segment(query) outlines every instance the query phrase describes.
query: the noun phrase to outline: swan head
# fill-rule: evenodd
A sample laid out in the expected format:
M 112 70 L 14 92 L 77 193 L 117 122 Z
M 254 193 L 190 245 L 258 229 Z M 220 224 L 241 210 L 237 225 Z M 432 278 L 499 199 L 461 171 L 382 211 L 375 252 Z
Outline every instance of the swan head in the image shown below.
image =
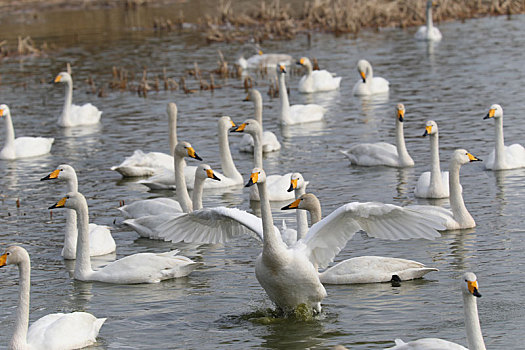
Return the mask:
M 172 119 L 172 120 L 177 118 L 177 113 L 178 111 L 177 106 L 175 103 L 171 102 L 167 104 L 167 112 L 170 119 Z
M 426 6 L 427 10 L 430 8 L 434 7 L 432 6 L 436 7 L 438 6 L 437 2 L 436 2 L 432 0 L 427 0 L 427 2 Z
M 398 105 L 397 103 L 395 110 L 396 114 L 396 118 L 400 121 L 398 122 L 403 122 L 404 120 L 405 113 L 405 109 L 404 104 L 400 103 Z
M 312 66 L 311 61 L 306 57 L 301 57 L 296 63 L 296 64 L 301 66 L 306 67 Z
M 502 118 L 503 116 L 503 111 L 502 107 L 498 104 L 492 104 L 488 112 L 484 118 L 482 119 L 498 118 Z
M 5 254 L 0 255 L 0 267 L 3 267 L 7 265 L 13 265 L 11 264 L 17 265 L 25 261 L 29 261 L 29 255 L 25 249 L 19 246 L 9 246 L 4 253 Z
M 481 297 L 481 295 L 479 292 L 478 288 L 477 278 L 475 274 L 471 272 L 467 272 L 461 277 L 463 277 L 461 283 L 462 285 L 462 289 L 463 293 L 477 297 Z
M 372 75 L 372 69 L 371 64 L 366 60 L 362 59 L 358 61 L 357 65 L 357 69 L 362 79 L 363 83 L 366 83 L 366 79 Z
M 245 186 L 246 187 L 250 187 L 258 183 L 264 183 L 266 180 L 266 175 L 263 169 L 261 168 L 254 168 L 251 173 L 250 178 L 248 182 Z
M 320 202 L 316 196 L 314 194 L 310 193 L 305 193 L 298 198 L 293 202 L 288 205 L 281 208 L 281 210 L 299 209 L 308 210 L 314 208 L 320 208 Z
M 286 68 L 284 64 L 280 63 L 278 65 L 277 63 L 276 70 L 277 74 L 285 74 L 286 72 Z
M 223 116 L 221 117 L 220 117 L 218 122 L 219 124 L 220 130 L 228 130 L 235 127 L 236 126 L 234 122 L 232 121 L 230 116 Z
M 219 181 L 221 181 L 214 173 L 211 167 L 207 164 L 200 164 L 197 168 L 195 174 L 196 178 L 202 179 L 204 180 L 208 178 Z
M 260 100 L 262 103 L 262 97 L 260 93 L 257 89 L 251 88 L 243 101 L 247 102 L 249 101 L 253 101 L 254 103 L 258 103 Z
M 5 115 L 10 115 L 10 111 L 8 106 L 5 104 L 1 104 L 0 107 L 0 117 L 7 116 Z
M 259 123 L 254 119 L 248 119 L 241 124 L 230 129 L 230 132 L 244 132 L 252 135 L 261 132 L 261 128 Z
M 55 83 L 64 83 L 71 82 L 72 80 L 72 78 L 70 74 L 66 72 L 61 72 L 55 77 L 54 82 Z
M 425 131 L 423 135 L 423 137 L 427 136 L 428 135 L 433 135 L 438 134 L 438 127 L 436 122 L 432 120 L 428 120 L 426 124 Z
M 87 203 L 85 197 L 79 192 L 70 192 L 66 194 L 66 196 L 61 199 L 53 205 L 48 208 L 49 209 L 64 208 L 75 209 L 83 207 L 81 206 L 86 206 L 87 208 Z
M 303 177 L 301 173 L 292 173 L 290 182 L 290 186 L 287 191 L 287 192 L 291 192 L 298 188 L 302 188 L 307 185 L 306 184 Z
M 189 157 L 198 160 L 202 161 L 202 158 L 198 156 L 191 144 L 183 141 L 184 142 L 179 142 L 175 147 L 175 154 L 181 157 Z
M 451 161 L 461 165 L 468 164 L 466 163 L 477 161 L 482 161 L 482 160 L 476 157 L 464 149 L 458 149 L 454 151 Z
M 40 179 L 40 181 L 48 180 L 61 179 L 63 180 L 76 179 L 76 173 L 73 167 L 69 165 L 65 164 L 61 164 L 63 165 L 59 165 L 56 169 L 46 176 Z

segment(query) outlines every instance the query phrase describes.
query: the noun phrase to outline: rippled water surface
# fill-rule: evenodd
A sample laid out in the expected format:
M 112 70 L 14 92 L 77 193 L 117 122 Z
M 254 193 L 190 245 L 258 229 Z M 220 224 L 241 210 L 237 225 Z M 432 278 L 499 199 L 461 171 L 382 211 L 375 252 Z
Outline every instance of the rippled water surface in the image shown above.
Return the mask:
M 181 92 L 150 92 L 146 99 L 129 92 L 106 91 L 107 97 L 92 95 L 85 81 L 90 74 L 99 85 L 110 80 L 112 66 L 121 66 L 138 75 L 147 67 L 151 78 L 163 69 L 177 79 L 196 62 L 205 70 L 216 69 L 219 48 L 230 63 L 246 48 L 239 44 L 206 45 L 200 34 L 168 33 L 161 36 L 139 30 L 123 20 L 123 26 L 96 26 L 75 36 L 74 30 L 49 30 L 32 36 L 59 44 L 57 52 L 45 57 L 1 60 L 0 101 L 10 105 L 17 136 L 39 135 L 56 138 L 50 155 L 34 159 L 0 162 L 0 247 L 18 243 L 28 250 L 32 259 L 31 322 L 50 312 L 84 310 L 108 319 L 99 334 L 97 349 L 208 349 L 227 348 L 324 349 L 340 343 L 352 349 L 380 349 L 393 345 L 394 338 L 440 337 L 466 345 L 461 297 L 456 284 L 463 271 L 475 271 L 483 297 L 477 301 L 487 349 L 521 349 L 525 319 L 523 257 L 525 169 L 497 172 L 485 171 L 481 162 L 465 165 L 460 172 L 466 204 L 478 225 L 476 229 L 445 233 L 434 241 L 391 242 L 355 235 L 335 261 L 362 255 L 380 255 L 413 259 L 440 269 L 421 280 L 402 283 L 400 287 L 385 284 L 328 286 L 322 315 L 313 321 L 252 322 L 251 316 L 272 306 L 254 275 L 254 261 L 262 245 L 248 236 L 223 245 L 193 247 L 143 239 L 122 224 L 117 208 L 120 200 L 130 201 L 174 194 L 170 192 L 154 193 L 108 169 L 136 150 L 168 152 L 166 105 L 173 100 L 179 106 L 179 140 L 190 141 L 204 161 L 216 168 L 220 167 L 217 151 L 217 115 L 230 115 L 237 123 L 252 116 L 252 104 L 243 103 L 242 80 L 216 80 L 223 88 L 186 95 Z M 439 24 L 444 40 L 433 47 L 413 40 L 414 29 L 360 33 L 358 38 L 314 34 L 310 49 L 304 36 L 289 42 L 264 42 L 264 50 L 318 58 L 321 66 L 344 77 L 340 91 L 302 96 L 297 91 L 298 75 L 288 77 L 291 103 L 315 102 L 327 106 L 326 122 L 282 129 L 277 122 L 278 100 L 268 98 L 268 77 L 256 80 L 263 93 L 265 128 L 276 133 L 284 148 L 266 157 L 264 166 L 269 174 L 299 171 L 310 181 L 309 190 L 320 197 L 325 215 L 349 201 L 379 201 L 399 204 L 428 203 L 414 198 L 413 189 L 420 173 L 429 169 L 429 140 L 421 137 L 426 120 L 435 119 L 440 127 L 442 168 L 448 168 L 448 157 L 455 148 L 465 148 L 484 160 L 494 146 L 493 120 L 482 120 L 490 105 L 497 102 L 504 107 L 506 144 L 524 143 L 523 111 L 525 107 L 523 48 L 525 44 L 525 16 L 515 16 L 510 20 L 500 17 Z M 124 286 L 73 281 L 68 272 L 73 266 L 60 257 L 64 212 L 54 210 L 52 219 L 47 208 L 63 196 L 66 186 L 38 181 L 63 162 L 75 166 L 80 182 L 79 187 L 89 201 L 91 221 L 111 226 L 119 257 L 138 252 L 160 252 L 175 248 L 203 265 L 187 277 L 151 285 Z M 406 107 L 405 135 L 408 149 L 417 164 L 412 169 L 352 167 L 339 151 L 356 142 L 394 141 L 394 106 L 401 101 Z M 63 101 L 63 89 L 48 82 L 71 61 L 75 81 L 74 102 L 92 102 L 104 111 L 100 126 L 64 129 L 56 123 Z M 366 58 L 374 65 L 374 73 L 391 81 L 389 98 L 361 100 L 350 92 L 358 77 L 355 66 L 359 58 Z M 18 278 L 16 267 L 1 269 L 0 344 L 6 344 L 13 330 Z M 238 188 L 223 194 L 205 193 L 204 205 L 224 205 L 251 210 L 246 190 Z M 237 167 L 246 179 L 252 167 L 252 156 L 238 152 L 239 136 L 231 135 L 230 141 Z M 294 225 L 294 213 L 280 211 L 276 204 L 273 218 Z M 188 78 L 189 88 L 198 88 L 198 82 Z M 448 199 L 434 204 L 448 206 Z M 108 16 L 108 22 L 119 20 Z

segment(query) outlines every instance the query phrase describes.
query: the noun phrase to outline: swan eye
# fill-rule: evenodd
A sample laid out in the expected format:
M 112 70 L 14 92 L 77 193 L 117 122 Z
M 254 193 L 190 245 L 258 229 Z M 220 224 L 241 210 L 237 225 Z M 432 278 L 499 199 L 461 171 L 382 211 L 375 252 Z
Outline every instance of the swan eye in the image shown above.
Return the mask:
M 6 255 L 10 255 L 12 253 L 8 252 L 7 251 Z

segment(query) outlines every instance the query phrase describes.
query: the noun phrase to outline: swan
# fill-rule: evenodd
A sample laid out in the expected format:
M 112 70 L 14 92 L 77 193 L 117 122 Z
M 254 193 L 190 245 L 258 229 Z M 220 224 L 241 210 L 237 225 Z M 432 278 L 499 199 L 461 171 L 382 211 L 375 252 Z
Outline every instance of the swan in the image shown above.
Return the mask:
M 255 166 L 260 168 L 263 166 L 262 137 L 262 132 L 260 124 L 255 119 L 248 119 L 242 124 L 231 129 L 230 132 L 247 133 L 251 135 L 254 141 L 254 162 Z M 270 201 L 287 201 L 294 198 L 294 193 L 286 191 L 289 188 L 291 172 L 284 175 L 271 175 L 267 177 L 268 197 Z M 250 191 L 250 200 L 259 201 L 259 195 L 256 187 L 252 187 Z
M 258 45 L 256 45 L 256 49 L 257 53 L 247 59 L 242 56 L 237 60 L 237 64 L 244 69 L 254 69 L 273 68 L 277 64 L 281 63 L 287 66 L 291 64 L 293 60 L 292 56 L 287 54 L 265 53 L 262 51 Z
M 366 60 L 362 59 L 358 60 L 357 69 L 361 77 L 362 81 L 360 80 L 355 84 L 353 90 L 353 94 L 357 96 L 365 96 L 374 94 L 387 93 L 389 90 L 389 82 L 385 79 L 381 77 L 373 77 L 373 70 L 371 64 Z
M 429 272 L 438 270 L 434 268 L 427 268 L 425 265 L 415 261 L 397 258 L 374 256 L 362 256 L 345 260 L 327 269 L 319 274 L 320 280 L 323 284 L 346 284 L 367 283 L 390 282 L 396 276 L 398 281 L 410 280 L 422 277 Z M 313 194 L 309 193 L 305 193 L 300 196 L 293 202 L 280 209 L 284 210 L 297 209 L 297 212 L 310 212 L 311 224 L 313 225 L 321 221 L 321 205 L 317 197 Z M 378 203 L 372 203 L 373 206 Z
M 493 104 L 484 119 L 494 118 L 496 146 L 489 156 L 485 167 L 490 170 L 500 170 L 520 168 L 525 167 L 525 148 L 519 144 L 514 144 L 510 146 L 504 146 L 503 125 L 503 108 L 498 104 Z
M 14 333 L 9 344 L 9 349 L 31 350 L 76 349 L 85 347 L 95 343 L 100 329 L 107 318 L 97 318 L 91 314 L 85 312 L 61 313 L 49 314 L 37 320 L 29 327 L 30 276 L 31 270 L 29 253 L 23 248 L 18 246 L 10 246 L 0 258 L 0 267 L 8 265 L 17 265 L 19 270 L 19 299 L 16 314 Z
M 99 225 L 91 223 L 89 225 L 89 248 L 90 256 L 97 256 L 111 253 L 116 250 L 116 245 L 108 226 Z M 66 217 L 65 233 L 64 246 L 61 254 L 64 259 L 75 259 L 78 233 L 77 228 L 77 218 L 75 210 L 67 210 Z M 66 182 L 67 186 L 67 192 L 78 192 L 78 184 L 76 172 L 73 167 L 67 164 L 63 164 L 58 166 L 55 170 L 40 180 L 61 180 Z
M 441 228 L 440 219 L 430 215 L 424 215 L 415 211 L 393 205 L 376 203 L 349 203 L 339 208 L 323 220 L 313 225 L 305 236 L 289 248 L 283 241 L 278 229 L 274 226 L 268 197 L 266 173 L 260 168 L 254 168 L 247 186 L 258 185 L 261 198 L 261 207 L 262 219 L 241 210 L 223 207 L 213 212 L 194 211 L 191 215 L 181 216 L 170 221 L 159 227 L 164 232 L 165 239 L 174 242 L 213 243 L 223 243 L 240 234 L 254 232 L 263 242 L 263 251 L 256 260 L 255 267 L 257 279 L 270 298 L 281 310 L 288 311 L 304 303 L 320 313 L 322 299 L 326 296 L 326 292 L 320 281 L 317 269 L 326 267 L 353 236 L 357 231 L 366 230 L 370 236 L 389 239 L 423 238 L 432 239 L 440 235 L 436 230 Z
M 219 156 L 220 156 L 222 175 L 219 171 L 215 173 L 221 180 L 220 182 L 216 181 L 209 181 L 205 182 L 204 186 L 205 190 L 210 188 L 214 189 L 238 186 L 242 185 L 243 181 L 242 176 L 237 169 L 234 163 L 229 146 L 228 134 L 228 130 L 235 125 L 229 116 L 223 116 L 218 119 Z M 144 180 L 138 182 L 154 190 L 161 189 L 175 189 L 176 185 L 174 181 L 175 177 L 173 170 L 164 169 L 163 172 Z M 196 168 L 193 169 L 191 173 L 189 169 L 184 171 L 187 186 L 191 191 L 193 188 Z
M 438 127 L 436 122 L 432 120 L 427 121 L 425 131 L 423 136 L 429 135 L 431 148 L 431 171 L 422 173 L 419 178 L 415 190 L 415 196 L 422 198 L 445 198 L 449 197 L 449 175 L 447 171 L 440 171 L 439 146 L 439 140 Z
M 481 297 L 478 288 L 477 278 L 475 274 L 471 272 L 467 272 L 462 277 L 460 287 L 463 299 L 464 312 L 468 349 L 458 344 L 438 338 L 424 338 L 406 343 L 399 339 L 395 340 L 396 346 L 387 349 L 393 350 L 432 350 L 439 349 L 462 350 L 486 350 L 484 342 L 479 320 L 477 305 L 477 298 Z
M 286 68 L 283 64 L 277 65 L 277 70 L 279 85 L 279 92 L 281 107 L 280 119 L 281 125 L 290 125 L 306 123 L 320 121 L 324 119 L 325 108 L 317 104 L 295 105 L 290 106 L 288 98 L 288 94 L 285 81 Z
M 171 251 L 163 253 L 139 253 L 127 256 L 123 258 L 110 263 L 100 269 L 92 270 L 89 254 L 88 239 L 88 206 L 85 198 L 80 192 L 69 192 L 66 196 L 48 209 L 61 208 L 65 208 L 74 209 L 77 213 L 79 225 L 79 234 L 77 244 L 77 253 L 74 274 L 75 279 L 83 281 L 95 281 L 120 284 L 155 283 L 163 280 L 187 276 L 190 273 L 197 267 L 197 263 L 186 257 L 177 255 L 178 250 Z
M 439 29 L 433 26 L 432 11 L 432 7 L 434 4 L 434 0 L 427 0 L 426 9 L 426 25 L 420 26 L 418 30 L 415 35 L 415 39 L 417 40 L 436 41 L 434 42 L 442 40 L 442 35 Z
M 281 233 L 283 241 L 289 246 L 293 244 L 299 239 L 303 238 L 309 229 L 308 224 L 308 219 L 306 211 L 302 210 L 296 210 L 296 216 L 297 230 L 287 227 L 285 222 L 283 219 L 283 224 L 281 229 L 282 233 Z M 297 199 L 302 195 L 306 193 L 306 187 L 308 183 L 304 178 L 301 173 L 296 172 L 291 174 L 290 181 L 290 186 L 287 191 L 290 192 L 294 191 L 295 199 Z
M 61 72 L 55 77 L 54 83 L 66 83 L 65 96 L 65 100 L 62 113 L 58 120 L 59 126 L 66 127 L 70 127 L 84 125 L 91 125 L 99 123 L 102 112 L 96 107 L 90 103 L 80 106 L 72 104 L 73 81 L 71 75 L 66 72 Z
M 15 159 L 33 157 L 48 154 L 54 141 L 54 138 L 32 137 L 23 137 L 15 138 L 15 133 L 12 121 L 9 107 L 5 104 L 0 104 L 0 118 L 4 117 L 6 134 L 3 148 L 0 151 L 0 159 L 12 160 Z
M 405 106 L 401 103 L 396 106 L 395 112 L 396 120 L 396 146 L 385 142 L 356 144 L 350 147 L 350 149 L 346 151 L 341 151 L 350 161 L 352 165 L 369 166 L 379 166 L 381 165 L 393 167 L 411 167 L 415 165 L 406 148 L 403 129 L 403 124 L 405 117 Z
M 133 154 L 125 159 L 121 164 L 111 167 L 111 170 L 117 171 L 124 177 L 132 177 L 151 176 L 166 169 L 173 171 L 173 158 L 172 154 L 174 148 L 177 143 L 177 107 L 175 103 L 172 102 L 167 105 L 168 120 L 169 124 L 168 128 L 169 138 L 169 144 L 170 154 L 159 152 L 151 152 L 145 153 L 141 150 L 135 150 Z M 186 168 L 187 174 L 186 176 L 190 178 L 195 171 L 197 167 L 191 166 Z
M 262 118 L 262 97 L 259 91 L 253 88 L 249 90 L 248 96 L 247 96 L 244 101 L 253 101 L 255 109 L 255 118 L 260 124 L 263 129 Z M 276 136 L 273 132 L 269 131 L 263 131 L 263 152 L 268 153 L 277 151 L 281 149 L 281 145 L 278 140 Z M 252 153 L 254 146 L 253 139 L 250 134 L 245 134 L 241 140 L 239 146 L 239 150 L 243 152 Z
M 185 214 L 184 212 L 178 211 L 162 211 L 158 213 L 148 215 L 144 215 L 135 219 L 128 219 L 122 222 L 129 226 L 139 233 L 140 236 L 155 239 L 162 239 L 163 237 L 158 236 L 156 228 L 161 224 L 171 219 Z M 214 180 L 221 181 L 214 173 L 210 166 L 206 164 L 202 164 L 197 167 L 195 178 L 195 184 L 193 192 L 190 211 L 202 209 L 202 196 L 204 181 L 209 178 Z
M 313 71 L 312 65 L 309 59 L 305 57 L 303 57 L 297 61 L 297 64 L 307 68 L 307 74 L 300 79 L 298 88 L 299 92 L 304 93 L 308 93 L 328 91 L 336 90 L 340 87 L 341 77 L 334 77 L 333 74 L 325 70 L 319 70 Z
M 476 226 L 475 220 L 472 218 L 465 205 L 462 194 L 462 187 L 461 187 L 459 174 L 461 165 L 476 161 L 482 161 L 463 149 L 457 149 L 454 152 L 449 165 L 449 182 L 450 202 L 451 210 L 440 207 L 429 205 L 412 205 L 408 207 L 421 212 L 436 215 L 442 217 L 445 221 L 446 230 L 454 230 L 472 228 Z

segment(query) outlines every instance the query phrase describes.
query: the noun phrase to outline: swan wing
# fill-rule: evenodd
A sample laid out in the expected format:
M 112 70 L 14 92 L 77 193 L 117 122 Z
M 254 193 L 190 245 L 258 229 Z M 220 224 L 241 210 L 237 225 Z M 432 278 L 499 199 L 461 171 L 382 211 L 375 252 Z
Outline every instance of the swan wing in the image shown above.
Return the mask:
M 71 121 L 73 125 L 89 125 L 98 123 L 100 119 L 102 112 L 98 110 L 98 108 L 90 103 L 87 103 L 81 106 L 77 105 L 71 105 L 70 115 Z
M 314 104 L 309 104 L 305 105 L 297 104 L 290 106 L 290 118 L 294 120 L 296 124 L 297 123 L 305 123 L 319 121 L 324 118 L 325 108 L 320 105 Z
M 417 211 L 389 204 L 370 202 L 363 203 L 353 202 L 341 206 L 325 218 L 312 226 L 305 237 L 297 242 L 297 249 L 304 249 L 311 262 L 321 267 L 326 267 L 354 235 L 358 230 L 364 230 L 371 237 L 393 240 L 419 238 L 434 239 L 440 235 L 436 230 L 444 228 L 443 220 L 438 217 L 421 213 Z
M 15 152 L 16 158 L 21 158 L 32 157 L 46 154 L 50 152 L 52 144 L 53 144 L 55 138 L 33 137 L 19 137 L 14 140 Z
M 89 236 L 90 256 L 96 256 L 108 254 L 114 252 L 116 249 L 116 244 L 111 234 L 110 229 L 108 226 L 91 223 L 89 225 Z
M 146 153 L 141 150 L 135 150 L 131 156 L 126 157 L 122 163 L 116 166 L 111 167 L 110 169 L 118 172 L 125 177 L 148 176 L 155 174 L 158 170 L 158 168 L 165 168 L 173 171 L 174 166 L 173 157 L 167 154 L 159 152 L 150 152 Z
M 396 346 L 385 349 L 388 350 L 468 350 L 468 349 L 458 344 L 441 339 L 437 338 L 425 338 L 417 340 L 406 343 L 399 339 L 395 339 Z
M 365 166 L 376 166 L 380 165 L 395 166 L 399 166 L 399 157 L 397 152 L 397 148 L 393 145 L 388 143 L 381 142 L 379 143 L 368 143 L 356 144 L 352 146 L 346 151 L 340 151 L 350 160 L 351 164 Z
M 178 201 L 168 198 L 162 197 L 160 198 L 156 198 L 137 201 L 127 205 L 118 208 L 122 213 L 124 217 L 129 218 L 138 218 L 144 216 L 153 215 L 157 215 L 163 213 L 174 213 L 183 211 Z

